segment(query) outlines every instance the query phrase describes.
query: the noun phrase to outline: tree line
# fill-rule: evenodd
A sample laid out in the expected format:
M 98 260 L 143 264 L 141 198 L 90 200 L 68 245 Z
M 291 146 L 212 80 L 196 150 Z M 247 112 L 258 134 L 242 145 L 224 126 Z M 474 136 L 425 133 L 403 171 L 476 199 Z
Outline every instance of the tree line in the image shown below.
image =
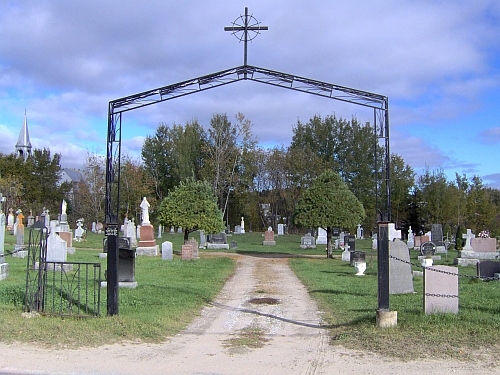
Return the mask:
M 139 204 L 145 195 L 151 205 L 151 219 L 154 224 L 159 221 L 160 205 L 177 186 L 189 179 L 209 183 L 225 224 L 236 225 L 244 216 L 247 229 L 259 230 L 282 223 L 286 224 L 289 232 L 304 230 L 294 222 L 294 213 L 300 198 L 316 179 L 325 171 L 332 170 L 339 175 L 348 188 L 363 205 L 365 215 L 361 222 L 367 234 L 376 227 L 376 175 L 382 173 L 381 166 L 375 162 L 375 155 L 384 152 L 374 140 L 374 130 L 369 122 L 362 123 L 354 117 L 349 120 L 334 115 L 323 117 L 316 115 L 306 122 L 297 121 L 293 128 L 292 142 L 289 146 L 261 147 L 253 133 L 251 121 L 239 112 L 232 120 L 225 114 L 214 114 L 206 127 L 193 120 L 183 125 L 160 123 L 154 134 L 146 137 L 141 152 L 141 161 L 126 156 L 121 159 L 120 202 L 120 217 L 140 218 Z M 419 177 L 400 155 L 392 154 L 390 160 L 392 211 L 392 221 L 405 232 L 411 226 L 414 233 L 426 232 L 434 222 L 443 224 L 445 233 L 455 234 L 460 226 L 470 228 L 476 233 L 485 229 L 495 236 L 500 235 L 500 190 L 485 187 L 479 176 L 456 175 L 453 181 L 448 181 L 443 170 L 426 170 Z M 49 150 L 35 150 L 34 155 L 25 162 L 12 155 L 0 155 L 0 191 L 16 196 L 16 205 L 27 209 L 40 210 L 43 206 L 58 211 L 62 198 L 73 187 L 57 183 L 58 179 L 60 155 L 56 154 L 51 158 Z M 104 221 L 105 157 L 96 152 L 89 152 L 82 170 L 83 179 L 73 188 L 74 198 L 68 208 L 75 220 L 81 217 L 88 221 Z

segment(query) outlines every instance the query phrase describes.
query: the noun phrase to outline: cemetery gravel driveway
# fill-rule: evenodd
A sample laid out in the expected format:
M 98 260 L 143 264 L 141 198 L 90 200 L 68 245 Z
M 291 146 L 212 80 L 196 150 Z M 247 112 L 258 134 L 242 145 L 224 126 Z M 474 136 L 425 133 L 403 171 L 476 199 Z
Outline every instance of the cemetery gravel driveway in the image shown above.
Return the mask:
M 104 375 L 146 374 L 213 375 L 256 374 L 319 374 L 463 374 L 500 373 L 499 369 L 476 363 L 462 363 L 455 361 L 430 361 L 401 362 L 364 352 L 347 350 L 339 346 L 330 346 L 327 332 L 321 324 L 321 316 L 314 301 L 309 296 L 306 289 L 287 265 L 287 258 L 235 255 L 237 266 L 235 273 L 226 284 L 214 303 L 204 309 L 199 317 L 184 331 L 160 344 L 126 343 L 100 347 L 74 350 L 47 350 L 28 345 L 10 345 L 0 344 L 0 374 L 81 374 Z

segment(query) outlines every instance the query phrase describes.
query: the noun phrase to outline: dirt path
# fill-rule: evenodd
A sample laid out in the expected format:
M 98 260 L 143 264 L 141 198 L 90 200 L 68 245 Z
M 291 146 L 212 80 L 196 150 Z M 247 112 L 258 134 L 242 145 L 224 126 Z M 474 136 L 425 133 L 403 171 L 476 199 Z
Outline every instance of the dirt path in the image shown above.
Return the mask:
M 391 361 L 368 353 L 349 351 L 337 346 L 329 346 L 327 333 L 321 326 L 321 315 L 304 287 L 287 265 L 286 259 L 237 256 L 237 269 L 233 277 L 228 281 L 215 302 L 203 310 L 202 314 L 182 333 L 161 344 L 126 344 L 87 349 L 50 351 L 27 345 L 0 345 L 0 374 L 83 374 L 102 375 L 147 374 L 211 375 L 258 374 L 360 374 L 420 374 L 424 373 L 461 374 L 500 373 L 500 369 L 474 364 L 466 364 L 453 361 L 421 361 L 406 363 Z

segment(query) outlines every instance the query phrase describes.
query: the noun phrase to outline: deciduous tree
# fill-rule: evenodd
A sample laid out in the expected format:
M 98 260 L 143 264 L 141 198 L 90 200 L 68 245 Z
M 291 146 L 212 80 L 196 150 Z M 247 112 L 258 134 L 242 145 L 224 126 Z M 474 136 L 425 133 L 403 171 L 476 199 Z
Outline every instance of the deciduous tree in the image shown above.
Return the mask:
M 323 227 L 327 232 L 327 256 L 332 258 L 332 245 L 331 241 L 332 233 L 332 228 L 336 227 L 343 228 L 352 228 L 361 223 L 365 215 L 363 205 L 349 189 L 347 185 L 342 179 L 339 174 L 332 170 L 328 170 L 321 174 L 302 195 L 296 206 L 294 220 L 296 224 L 308 227 Z

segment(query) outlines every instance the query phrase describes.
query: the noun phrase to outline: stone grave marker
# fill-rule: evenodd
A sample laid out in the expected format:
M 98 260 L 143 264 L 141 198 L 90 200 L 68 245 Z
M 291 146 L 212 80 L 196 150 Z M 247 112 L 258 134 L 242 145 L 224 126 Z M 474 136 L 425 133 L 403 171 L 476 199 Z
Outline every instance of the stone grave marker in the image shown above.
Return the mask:
M 443 266 L 437 266 L 424 268 L 424 289 L 423 287 L 424 311 L 425 314 L 441 313 L 453 313 L 457 314 L 459 310 L 458 279 L 458 267 Z M 433 271 L 435 270 L 440 271 L 440 272 Z
M 8 209 L 9 213 L 7 217 L 7 225 L 6 230 L 11 231 L 13 230 L 15 222 L 15 218 L 13 213 L 13 209 L 11 208 Z
M 229 249 L 229 245 L 227 243 L 227 236 L 225 232 L 221 232 L 216 234 L 211 234 L 208 239 L 207 248 L 208 249 Z
M 355 261 L 361 261 L 366 262 L 366 252 L 360 251 L 353 251 L 351 252 L 350 253 L 350 265 L 353 266 Z
M 401 240 L 396 238 L 392 241 L 389 241 L 389 252 L 390 256 L 389 263 L 389 294 L 405 294 L 414 292 L 413 277 L 411 268 L 409 251 L 407 245 Z
M 141 215 L 142 217 L 140 229 L 140 240 L 136 249 L 137 255 L 152 256 L 157 256 L 159 251 L 159 247 L 156 243 L 154 235 L 154 227 L 150 224 L 149 217 L 149 209 L 150 205 L 145 196 L 140 204 L 141 210 Z
M 2 195 L 0 193 L 0 280 L 4 280 L 8 277 L 9 269 L 9 264 L 5 262 L 4 251 L 5 242 L 6 220 L 5 214 L 2 212 L 1 205 L 3 201 Z
M 236 249 L 238 246 L 237 242 L 235 241 L 231 241 L 230 248 L 232 249 Z
M 203 230 L 199 230 L 199 234 L 200 238 L 199 245 L 200 248 L 204 248 L 206 246 L 207 240 L 205 234 Z
M 363 237 L 363 233 L 364 231 L 360 224 L 358 224 L 357 229 L 356 238 L 358 239 L 362 239 Z
M 327 243 L 327 231 L 322 228 L 323 227 L 318 227 L 318 236 L 316 240 L 316 245 L 328 244 Z
M 122 237 L 119 239 L 119 243 L 118 276 L 118 283 L 135 283 L 135 262 L 136 252 L 131 247 L 131 241 L 127 238 Z
M 475 236 L 474 234 L 473 234 L 471 229 L 467 229 L 467 233 L 463 234 L 462 237 L 462 238 L 466 240 L 466 243 L 464 247 L 463 248 L 464 251 L 472 251 L 473 249 L 471 245 L 471 239 L 476 237 Z
M 500 262 L 497 260 L 483 260 L 478 262 L 476 265 L 477 272 L 477 276 L 481 278 L 490 278 L 492 279 L 496 277 L 495 273 L 496 274 L 500 273 Z
M 274 232 L 270 226 L 266 232 L 265 230 L 263 245 L 268 246 L 275 246 L 276 244 L 276 243 L 274 239 Z
M 409 228 L 407 244 L 408 248 L 410 249 L 414 248 L 415 244 L 415 237 L 411 228 L 411 225 Z
M 340 229 L 341 228 L 332 228 L 332 236 L 335 237 L 339 237 L 341 232 Z
M 24 226 L 23 222 L 24 214 L 23 216 L 21 210 L 18 210 L 18 214 L 15 225 L 16 241 L 16 243 L 14 249 L 13 257 L 23 258 L 27 256 L 27 252 L 26 247 L 24 243 L 24 237 L 25 239 L 24 232 Z
M 240 225 L 236 225 L 234 229 L 234 234 L 241 234 L 241 227 Z
M 389 241 L 391 241 L 396 238 L 397 239 L 401 239 L 401 230 L 396 230 L 395 225 L 395 223 L 388 223 L 388 231 Z
M 351 257 L 351 253 L 350 248 L 348 243 L 345 243 L 344 245 L 344 249 L 341 255 L 342 262 L 343 261 L 350 262 Z
M 496 240 L 493 238 L 475 238 L 473 233 L 464 234 L 469 242 L 470 250 L 466 250 L 465 248 L 461 251 L 459 251 L 459 257 L 454 259 L 454 263 L 461 266 L 476 265 L 478 261 L 483 260 L 493 260 L 497 259 L 500 255 L 499 251 L 496 250 Z
M 316 248 L 315 242 L 315 238 L 309 233 L 308 232 L 305 236 L 301 237 L 301 243 L 300 248 L 303 249 L 309 249 Z
M 173 258 L 173 247 L 172 242 L 168 241 L 166 241 L 162 243 L 162 260 L 172 260 Z
M 193 250 L 192 251 L 192 258 L 197 259 L 199 259 L 199 245 L 195 238 L 192 237 L 192 238 L 188 240 L 188 244 L 192 245 Z
M 278 224 L 278 236 L 280 236 L 284 235 L 284 224 Z
M 349 251 L 351 251 L 351 252 L 356 250 L 356 237 L 352 235 L 347 235 L 344 237 L 344 241 L 345 243 L 346 241 L 349 246 Z
M 75 240 L 79 242 L 82 241 L 83 235 L 84 235 L 83 222 L 83 218 L 81 218 L 77 220 L 77 227 L 75 230 Z
M 186 244 L 181 246 L 181 260 L 192 260 L 193 256 L 193 246 L 190 244 Z

